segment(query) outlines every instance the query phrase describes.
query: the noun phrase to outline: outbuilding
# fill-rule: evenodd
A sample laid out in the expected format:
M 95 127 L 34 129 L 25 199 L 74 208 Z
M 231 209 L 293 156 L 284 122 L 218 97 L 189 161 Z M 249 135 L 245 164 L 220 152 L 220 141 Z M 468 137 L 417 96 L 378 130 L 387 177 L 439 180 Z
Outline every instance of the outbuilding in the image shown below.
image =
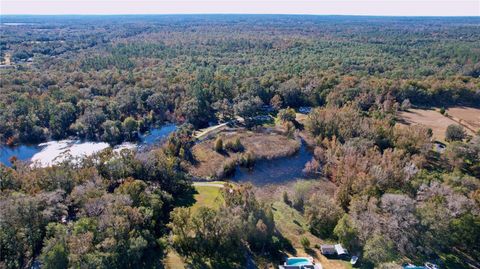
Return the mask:
M 334 245 L 321 245 L 320 248 L 322 254 L 326 256 L 336 255 L 336 250 Z

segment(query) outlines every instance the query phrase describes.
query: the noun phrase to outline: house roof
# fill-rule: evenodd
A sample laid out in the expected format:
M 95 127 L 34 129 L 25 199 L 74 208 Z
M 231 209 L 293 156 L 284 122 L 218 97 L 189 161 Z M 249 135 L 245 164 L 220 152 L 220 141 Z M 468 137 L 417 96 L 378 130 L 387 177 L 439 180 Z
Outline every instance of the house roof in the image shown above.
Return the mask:
M 348 254 L 347 250 L 343 248 L 341 244 L 337 244 L 334 246 L 337 253 L 337 255 L 341 255 Z
M 336 251 L 333 245 L 321 245 L 320 248 L 322 253 L 325 254 L 334 254 Z

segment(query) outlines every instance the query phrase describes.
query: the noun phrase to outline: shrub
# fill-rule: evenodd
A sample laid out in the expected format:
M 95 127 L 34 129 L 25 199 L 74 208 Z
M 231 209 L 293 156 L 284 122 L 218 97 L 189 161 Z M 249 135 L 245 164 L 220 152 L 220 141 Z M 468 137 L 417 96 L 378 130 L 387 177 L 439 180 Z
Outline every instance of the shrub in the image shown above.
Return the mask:
M 310 248 L 310 242 L 308 238 L 304 236 L 303 236 L 300 241 L 300 242 L 304 249 L 306 249 Z
M 242 151 L 243 149 L 243 145 L 242 145 L 239 137 L 238 136 L 235 140 L 235 142 L 233 144 L 233 150 L 238 151 Z
M 288 109 L 281 109 L 278 113 L 278 118 L 283 122 L 290 122 L 295 120 L 296 116 L 295 110 L 291 108 L 286 108 Z
M 221 174 L 217 176 L 221 177 L 225 177 L 233 175 L 235 171 L 237 163 L 234 161 L 227 161 L 223 166 L 223 170 Z
M 411 103 L 409 99 L 405 99 L 405 101 L 404 99 L 401 105 L 401 109 L 405 111 L 411 108 Z
M 447 141 L 461 141 L 466 138 L 466 133 L 463 127 L 459 125 L 455 124 L 452 124 L 447 127 L 445 135 Z
M 304 204 L 305 204 L 303 197 L 299 197 L 299 198 L 294 199 L 293 204 L 292 206 L 297 210 L 301 212 L 303 212 L 304 208 Z
M 243 154 L 242 154 L 240 158 L 240 165 L 244 167 L 249 168 L 253 167 L 253 166 L 255 162 L 255 157 L 252 152 L 248 152 Z
M 214 150 L 217 152 L 222 152 L 223 150 L 223 140 L 221 138 L 217 138 L 214 145 Z
M 443 115 L 445 115 L 446 111 L 444 107 L 440 108 L 440 111 L 439 112 Z
M 294 137 L 296 129 L 293 123 L 291 122 L 287 122 L 285 126 L 286 130 L 286 135 L 287 137 L 293 139 L 291 138 L 295 138 Z
M 285 191 L 283 193 L 283 200 L 285 204 L 290 205 L 291 203 L 289 199 L 288 193 Z
M 244 148 L 242 144 L 241 143 L 240 138 L 237 137 L 234 142 L 230 141 L 227 141 L 224 146 L 225 150 L 231 151 L 234 152 L 240 152 L 244 150 Z

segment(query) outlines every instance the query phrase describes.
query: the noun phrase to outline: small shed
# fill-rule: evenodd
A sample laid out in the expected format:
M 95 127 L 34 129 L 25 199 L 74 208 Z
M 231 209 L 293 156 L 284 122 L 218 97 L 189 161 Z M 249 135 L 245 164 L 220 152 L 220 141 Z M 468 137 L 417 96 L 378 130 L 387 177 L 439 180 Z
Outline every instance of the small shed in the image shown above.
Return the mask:
M 321 245 L 320 248 L 322 254 L 325 255 L 334 255 L 336 254 L 336 250 L 334 245 Z

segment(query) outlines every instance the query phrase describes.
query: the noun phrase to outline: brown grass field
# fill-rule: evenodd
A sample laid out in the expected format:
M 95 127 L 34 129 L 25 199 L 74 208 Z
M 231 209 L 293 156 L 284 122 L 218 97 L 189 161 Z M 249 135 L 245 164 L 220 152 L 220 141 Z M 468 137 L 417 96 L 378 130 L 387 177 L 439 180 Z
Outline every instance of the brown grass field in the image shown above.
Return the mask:
M 430 109 L 411 109 L 406 112 L 403 111 L 399 113 L 400 122 L 399 125 L 411 125 L 420 124 L 432 129 L 434 139 L 440 141 L 445 141 L 445 132 L 448 126 L 452 124 L 462 124 L 469 135 L 473 135 L 475 130 L 480 126 L 480 109 L 463 107 L 454 107 L 448 109 L 447 112 L 448 116 L 442 115 L 439 110 L 434 108 Z
M 271 159 L 281 157 L 288 156 L 296 152 L 300 148 L 300 143 L 294 139 L 290 139 L 285 136 L 272 132 L 273 133 L 256 132 L 248 131 L 241 129 L 231 131 L 224 131 L 216 136 L 222 138 L 224 143 L 229 140 L 234 141 L 238 136 L 245 149 L 244 152 L 251 152 L 259 159 Z M 189 168 L 189 173 L 194 176 L 205 178 L 214 177 L 219 169 L 222 169 L 225 162 L 236 160 L 242 153 L 225 152 L 219 153 L 213 149 L 216 138 L 212 138 L 195 145 L 192 150 L 197 163 Z
M 464 107 L 452 107 L 447 110 L 448 115 L 449 115 L 455 120 L 462 124 L 465 128 L 470 129 L 475 132 L 479 131 L 480 129 L 480 109 L 478 108 Z

